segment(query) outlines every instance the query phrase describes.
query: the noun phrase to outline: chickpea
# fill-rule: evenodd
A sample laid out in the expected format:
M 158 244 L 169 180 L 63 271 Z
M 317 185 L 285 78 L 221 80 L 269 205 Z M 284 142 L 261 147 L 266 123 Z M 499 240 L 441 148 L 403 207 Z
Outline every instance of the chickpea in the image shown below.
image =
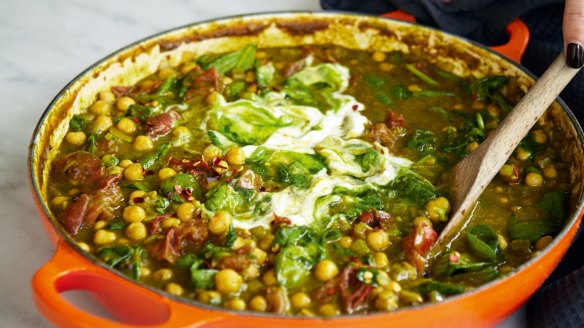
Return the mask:
M 260 273 L 258 268 L 257 265 L 253 264 L 251 264 L 243 270 L 242 275 L 243 279 L 246 281 L 248 281 L 256 278 L 259 277 Z
M 263 51 L 257 51 L 255 55 L 255 58 L 260 59 L 268 58 L 267 57 L 267 53 Z
M 107 90 L 99 92 L 99 100 L 101 100 L 107 102 L 113 102 L 116 98 L 116 96 L 110 91 Z
M 466 147 L 467 151 L 471 152 L 473 151 L 479 147 L 479 143 L 476 141 L 474 141 L 472 142 L 466 145 L 468 146 Z
M 133 163 L 132 161 L 128 159 L 124 159 L 123 161 L 122 159 L 118 165 L 123 168 L 125 168 L 129 166 L 129 165 Z
M 126 236 L 130 239 L 135 241 L 144 239 L 148 235 L 146 227 L 142 222 L 131 222 L 127 227 L 125 231 Z
M 165 286 L 166 293 L 167 292 L 172 295 L 179 296 L 180 296 L 184 293 L 184 289 L 178 284 L 171 282 Z
M 478 111 L 483 110 L 485 107 L 486 106 L 484 102 L 477 100 L 478 101 L 474 101 L 471 106 L 472 109 Z
M 422 89 L 419 85 L 415 84 L 412 84 L 408 86 L 407 89 L 412 92 L 417 92 L 422 91 Z
M 216 274 L 214 279 L 215 281 L 216 290 L 222 294 L 227 294 L 237 292 L 241 286 L 243 280 L 241 276 L 235 271 L 231 269 L 225 269 L 220 271 Z
M 214 159 L 215 158 L 220 158 L 222 155 L 221 150 L 217 147 L 213 145 L 210 145 L 206 147 L 203 152 L 203 158 L 208 162 Z
M 137 129 L 137 125 L 136 124 L 132 119 L 126 118 L 122 118 L 117 124 L 117 128 L 122 132 L 129 135 L 133 134 Z
M 536 143 L 540 144 L 544 144 L 547 142 L 548 138 L 546 134 L 543 130 L 539 129 L 532 132 L 533 139 Z
M 176 72 L 171 68 L 163 68 L 158 71 L 158 75 L 161 79 L 165 80 L 170 77 L 176 75 Z
M 188 221 L 194 218 L 196 208 L 194 204 L 189 202 L 185 202 L 180 205 L 179 206 L 176 211 L 177 216 L 182 222 Z
M 218 95 L 220 95 L 216 92 L 212 92 L 207 96 L 206 100 L 209 105 L 213 106 L 217 103 L 218 99 Z
M 210 220 L 208 228 L 213 234 L 220 235 L 228 232 L 231 224 L 231 217 L 229 213 L 224 211 L 218 211 Z
M 232 83 L 233 83 L 233 79 L 232 79 L 228 77 L 224 77 L 223 79 L 223 83 L 226 85 L 228 85 Z
M 220 174 L 228 170 L 229 167 L 227 162 L 222 160 L 217 165 L 213 166 L 213 170 L 217 173 Z
M 161 227 L 165 229 L 169 229 L 170 228 L 179 226 L 181 222 L 178 218 L 170 218 L 166 219 L 161 223 Z
M 447 221 L 448 217 L 447 217 L 450 210 L 450 204 L 447 198 L 443 197 L 438 197 L 438 198 L 428 201 L 425 207 L 429 217 L 434 222 L 443 222 Z
M 523 148 L 522 147 L 518 147 L 516 151 L 516 156 L 518 160 L 524 161 L 530 158 L 531 157 L 531 153 Z
M 83 145 L 86 141 L 86 136 L 84 132 L 80 131 L 76 132 L 68 132 L 65 139 L 70 144 L 74 146 L 79 146 Z
M 146 192 L 141 190 L 136 190 L 132 192 L 129 197 L 129 202 L 132 206 L 135 198 L 144 198 L 146 194 Z
M 552 164 L 547 164 L 542 170 L 543 175 L 547 178 L 549 178 L 553 179 L 557 177 L 557 171 L 554 165 Z
M 172 270 L 167 268 L 162 268 L 164 269 L 160 269 L 154 272 L 153 277 L 156 280 L 162 282 L 168 281 L 172 279 L 174 274 Z
M 382 252 L 376 252 L 374 255 L 374 259 L 376 267 L 382 269 L 387 268 L 389 265 L 389 260 L 386 254 Z
M 538 187 L 543 185 L 544 181 L 543 177 L 538 173 L 535 172 L 531 172 L 526 175 L 525 180 L 526 185 L 533 187 Z
M 319 313 L 324 316 L 334 316 L 339 314 L 339 310 L 336 305 L 326 303 L 328 304 L 323 304 L 323 305 L 319 307 Z
M 341 246 L 342 247 L 348 249 L 351 247 L 353 241 L 351 237 L 349 236 L 344 236 L 339 239 L 339 243 Z
M 129 180 L 135 181 L 142 180 L 144 177 L 144 171 L 140 163 L 132 163 L 125 168 L 124 173 L 124 177 Z
M 187 127 L 183 126 L 178 126 L 173 130 L 172 134 L 173 138 L 178 141 L 182 142 L 186 142 L 191 135 L 190 131 Z
M 262 277 L 262 282 L 267 286 L 274 286 L 278 284 L 276 278 L 274 271 L 275 270 L 268 270 Z
M 55 206 L 66 206 L 63 204 L 65 204 L 69 201 L 70 197 L 66 196 L 56 196 L 51 200 L 51 204 Z
M 123 217 L 125 221 L 130 223 L 135 222 L 140 222 L 144 220 L 146 216 L 146 212 L 145 211 L 142 207 L 136 205 L 132 205 L 125 208 L 124 207 L 123 213 Z
M 259 244 L 259 246 L 262 250 L 267 251 L 271 249 L 272 243 L 275 237 L 271 234 L 266 234 L 261 240 Z
M 332 261 L 327 259 L 325 259 L 318 263 L 315 269 L 315 275 L 317 279 L 324 282 L 329 280 L 337 276 L 339 272 L 337 265 Z
M 215 291 L 202 291 L 198 293 L 198 300 L 201 302 L 209 304 L 210 303 L 216 304 L 220 302 L 221 300 L 221 294 Z
M 260 264 L 260 265 L 264 263 L 267 257 L 267 253 L 261 249 L 256 247 L 257 248 L 253 248 L 253 249 L 250 253 L 251 256 L 256 258 L 258 264 Z
M 180 70 L 182 74 L 186 74 L 196 67 L 197 67 L 197 64 L 195 63 L 185 63 Z
M 89 245 L 83 242 L 77 242 L 77 246 L 83 250 L 83 251 L 87 252 L 91 251 L 89 250 L 91 249 Z
M 381 287 L 388 288 L 390 285 L 391 281 L 387 272 L 380 270 L 378 272 L 377 278 L 377 282 Z
M 536 251 L 540 251 L 544 249 L 553 241 L 553 237 L 551 236 L 542 236 L 544 237 L 540 237 L 536 242 L 534 246 Z
M 150 150 L 154 148 L 154 144 L 152 140 L 152 139 L 147 136 L 143 135 L 140 135 L 135 138 L 133 145 L 135 150 L 142 151 Z
M 303 292 L 299 292 L 295 294 L 290 298 L 291 302 L 291 305 L 296 309 L 302 309 L 307 307 L 311 305 L 311 300 L 310 296 Z
M 267 309 L 267 303 L 266 299 L 262 296 L 258 295 L 254 297 L 249 301 L 249 308 L 252 310 L 260 312 L 265 312 Z
M 229 164 L 234 165 L 240 165 L 244 164 L 245 160 L 245 156 L 242 148 L 237 146 L 236 146 L 229 149 L 226 154 L 225 159 Z
M 107 131 L 113 124 L 113 122 L 112 118 L 108 115 L 99 115 L 94 122 L 93 125 L 94 130 L 98 132 L 99 133 Z
M 151 272 L 151 270 L 149 268 L 145 267 L 141 267 L 139 273 L 141 277 L 145 277 L 150 276 Z
M 507 249 L 508 243 L 505 237 L 499 234 L 497 234 L 499 245 L 499 247 L 503 250 Z
M 519 168 L 514 164 L 504 164 L 501 168 L 499 172 L 499 175 L 503 181 L 512 184 L 518 183 L 520 181 Z
M 394 310 L 398 308 L 398 296 L 395 292 L 388 290 L 386 290 L 378 295 L 375 301 L 374 305 L 376 309 L 383 311 L 390 311 Z
M 413 224 L 414 226 L 425 225 L 430 227 L 434 226 L 433 225 L 432 221 L 425 217 L 417 217 L 413 220 Z
M 135 100 L 131 98 L 126 96 L 121 98 L 116 102 L 116 108 L 121 111 L 126 111 L 130 106 L 135 104 Z
M 251 71 L 248 71 L 245 75 L 245 76 L 244 80 L 249 83 L 255 82 L 256 78 L 255 74 Z
M 177 174 L 177 172 L 171 168 L 162 168 L 158 173 L 159 178 L 162 180 L 172 177 L 176 176 Z
M 235 298 L 227 302 L 225 305 L 227 308 L 238 311 L 242 311 L 245 310 L 246 306 L 246 302 L 239 298 Z
M 98 100 L 90 106 L 89 111 L 94 114 L 99 115 L 109 114 L 111 111 L 111 105 L 107 102 L 103 100 Z
M 372 53 L 372 59 L 377 62 L 383 62 L 386 58 L 386 54 L 384 52 L 376 51 Z
M 380 70 L 383 71 L 387 72 L 393 70 L 394 66 L 392 64 L 386 63 L 381 63 L 379 66 Z
M 98 230 L 103 229 L 107 226 L 107 222 L 103 220 L 96 221 L 93 227 L 94 230 Z
M 93 240 L 94 244 L 99 245 L 104 245 L 112 242 L 115 241 L 117 237 L 115 233 L 110 231 L 104 230 L 97 230 L 94 236 Z
M 379 251 L 384 249 L 388 247 L 389 243 L 389 238 L 386 232 L 382 230 L 371 231 L 367 236 L 367 243 L 370 248 L 375 251 Z

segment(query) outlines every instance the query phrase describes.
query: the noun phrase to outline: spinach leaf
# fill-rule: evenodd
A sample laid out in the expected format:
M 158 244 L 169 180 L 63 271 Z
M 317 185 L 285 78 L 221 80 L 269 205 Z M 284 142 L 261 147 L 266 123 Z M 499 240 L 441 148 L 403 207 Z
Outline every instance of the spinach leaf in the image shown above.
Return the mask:
M 235 74 L 240 74 L 251 68 L 255 61 L 255 54 L 258 47 L 254 44 L 248 44 L 239 50 L 218 56 L 214 58 L 208 57 L 198 59 L 198 63 L 202 64 L 202 68 L 206 70 L 213 67 L 220 73 L 224 75 L 231 71 Z
M 160 214 L 164 214 L 166 209 L 170 204 L 170 201 L 166 198 L 158 198 L 155 202 L 155 211 Z
M 367 75 L 365 76 L 364 77 L 364 82 L 368 85 L 375 88 L 382 88 L 384 85 L 385 87 L 386 82 L 384 78 L 378 75 Z
M 109 230 L 120 230 L 124 229 L 127 225 L 127 223 L 122 219 L 116 219 L 109 222 L 108 227 Z
M 149 107 L 134 104 L 129 106 L 128 110 L 124 113 L 123 117 L 133 117 L 137 118 L 141 121 L 144 121 L 150 116 L 152 109 Z
M 417 129 L 413 133 L 407 143 L 407 147 L 411 148 L 417 151 L 418 153 L 423 154 L 429 153 L 434 151 L 436 147 L 435 145 L 437 141 L 436 137 L 434 135 L 431 131 L 427 130 L 423 130 Z
M 289 246 L 280 250 L 275 259 L 274 269 L 277 281 L 282 286 L 292 290 L 300 288 L 311 274 L 311 270 L 314 264 L 315 260 L 308 252 L 306 248 L 301 246 Z
M 433 271 L 437 276 L 442 277 L 451 277 L 463 273 L 479 271 L 489 267 L 494 266 L 490 263 L 486 262 L 474 262 L 467 256 L 463 254 L 456 252 L 451 252 L 445 254 L 437 260 L 434 266 Z
M 226 183 L 222 183 L 210 190 L 206 195 L 206 200 L 205 205 L 209 210 L 214 211 L 225 210 L 234 213 L 240 212 L 243 208 L 245 204 L 245 201 L 241 195 L 233 189 L 233 187 Z
M 245 90 L 247 84 L 243 81 L 237 81 L 228 85 L 226 89 L 226 94 L 229 98 L 234 100 L 239 98 L 241 93 Z
M 450 92 L 441 91 L 425 90 L 421 90 L 423 91 L 419 91 L 413 92 L 413 96 L 416 98 L 424 98 L 443 97 L 451 97 L 455 96 L 455 94 Z
M 487 225 L 479 225 L 470 229 L 467 233 L 467 241 L 470 247 L 474 254 L 483 259 L 492 262 L 496 260 L 499 252 L 499 241 L 498 236 L 494 229 Z
M 81 116 L 77 115 L 73 115 L 73 116 L 70 121 L 69 124 L 70 129 L 74 131 L 82 131 L 85 123 L 85 121 Z
M 202 191 L 200 186 L 196 180 L 193 175 L 185 173 L 180 173 L 175 176 L 162 180 L 161 185 L 161 190 L 163 195 L 166 196 L 170 195 L 169 197 L 171 201 L 178 202 L 182 203 L 186 201 L 189 196 L 192 196 L 198 200 L 202 200 L 203 196 Z
M 420 175 L 412 171 L 402 168 L 396 178 L 389 184 L 389 189 L 395 193 L 398 197 L 402 197 L 408 199 L 421 206 L 425 204 L 430 200 L 438 197 L 439 195 L 438 191 L 434 185 Z
M 393 100 L 388 96 L 382 93 L 376 93 L 375 96 L 377 100 L 378 100 L 385 105 L 389 106 L 393 106 L 394 104 Z
M 513 240 L 527 240 L 534 242 L 538 239 L 543 236 L 552 234 L 558 231 L 561 227 L 566 214 L 565 210 L 566 206 L 566 193 L 560 190 L 547 192 L 535 206 L 545 214 L 546 218 L 542 219 L 521 220 L 514 218 L 510 221 L 507 230 L 509 237 Z
M 175 77 L 174 76 L 170 76 L 164 81 L 153 95 L 153 96 L 157 97 L 161 97 L 171 90 L 176 83 L 177 82 Z
M 404 100 L 409 98 L 413 95 L 412 92 L 407 89 L 404 85 L 400 84 L 395 86 L 391 88 L 391 93 L 393 97 L 399 100 Z
M 97 144 L 96 146 L 97 139 L 97 135 L 93 134 L 91 134 L 87 140 L 86 142 L 87 144 L 87 151 L 92 154 L 95 154 L 97 150 Z
M 259 66 L 256 70 L 256 79 L 260 88 L 269 88 L 274 86 L 276 81 L 276 76 L 277 72 L 274 66 L 270 63 L 265 65 Z
M 488 76 L 475 81 L 471 85 L 471 90 L 474 96 L 480 101 L 485 101 L 490 100 L 494 93 L 495 93 L 507 84 L 508 80 L 507 76 L 498 75 L 494 76 Z
M 443 295 L 454 295 L 462 293 L 465 289 L 465 285 L 456 284 L 447 282 L 443 282 L 430 279 L 420 279 L 422 280 L 417 280 L 414 284 L 407 286 L 409 290 L 410 289 L 418 292 L 424 295 L 427 295 L 434 291 L 438 292 Z
M 199 258 L 195 255 L 191 253 L 190 253 L 180 257 L 176 262 L 175 264 L 178 268 L 182 269 L 187 268 L 194 266 L 197 268 L 203 263 L 203 260 Z
M 157 148 L 154 152 L 147 155 L 142 158 L 139 162 L 145 170 L 147 170 L 154 166 L 158 160 L 162 158 L 166 153 L 171 145 L 169 143 L 165 143 L 157 147 Z
M 228 232 L 225 238 L 225 247 L 227 247 L 231 248 L 234 244 L 238 236 L 236 232 L 233 224 L 231 224 L 229 228 Z
M 101 259 L 111 267 L 115 267 L 127 260 L 133 255 L 134 251 L 133 247 L 119 245 L 118 246 L 103 248 L 99 250 L 98 255 Z

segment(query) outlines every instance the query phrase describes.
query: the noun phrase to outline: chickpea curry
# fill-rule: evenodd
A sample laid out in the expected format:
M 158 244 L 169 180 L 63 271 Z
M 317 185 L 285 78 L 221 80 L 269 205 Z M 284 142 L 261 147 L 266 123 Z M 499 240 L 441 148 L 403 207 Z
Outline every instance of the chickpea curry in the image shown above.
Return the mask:
M 523 94 L 512 77 L 462 78 L 442 70 L 413 54 L 356 51 L 334 46 L 257 49 L 252 43 L 232 53 L 202 55 L 174 67 L 162 65 L 157 72 L 134 85 L 120 85 L 101 92 L 93 104 L 69 121 L 69 130 L 51 167 L 51 209 L 83 250 L 134 280 L 165 290 L 170 294 L 230 309 L 304 316 L 328 316 L 389 311 L 428 302 L 439 302 L 509 273 L 546 247 L 563 225 L 570 187 L 567 167 L 556 152 L 562 142 L 544 117 L 522 142 L 481 197 L 467 229 L 435 261 L 427 262 L 426 255 L 449 216 L 448 186 L 450 168 L 475 149 L 498 124 Z

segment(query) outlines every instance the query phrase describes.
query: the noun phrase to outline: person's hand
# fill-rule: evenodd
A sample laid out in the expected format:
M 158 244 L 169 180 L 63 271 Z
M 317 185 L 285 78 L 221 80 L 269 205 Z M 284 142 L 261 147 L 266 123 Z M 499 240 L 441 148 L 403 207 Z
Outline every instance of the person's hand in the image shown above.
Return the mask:
M 584 0 L 566 0 L 563 21 L 563 30 L 566 59 L 567 63 L 570 67 L 577 68 L 584 66 Z

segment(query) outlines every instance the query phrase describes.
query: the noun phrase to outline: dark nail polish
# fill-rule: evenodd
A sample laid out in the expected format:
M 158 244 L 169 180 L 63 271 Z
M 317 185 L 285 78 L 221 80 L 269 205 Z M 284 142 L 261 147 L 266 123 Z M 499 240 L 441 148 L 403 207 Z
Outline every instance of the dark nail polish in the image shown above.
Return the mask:
M 575 68 L 581 68 L 584 64 L 584 51 L 582 46 L 578 44 L 572 43 L 570 43 L 567 47 L 567 52 L 566 57 L 567 63 L 570 67 Z

